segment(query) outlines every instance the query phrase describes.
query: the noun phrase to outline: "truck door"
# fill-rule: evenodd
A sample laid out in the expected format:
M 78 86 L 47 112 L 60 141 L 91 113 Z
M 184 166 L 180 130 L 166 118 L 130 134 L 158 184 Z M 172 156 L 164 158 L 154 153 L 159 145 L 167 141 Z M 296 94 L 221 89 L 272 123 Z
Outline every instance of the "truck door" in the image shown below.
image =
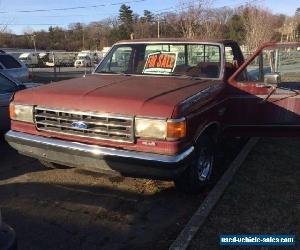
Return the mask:
M 238 134 L 248 134 L 260 136 L 269 135 L 277 136 L 280 135 L 284 136 L 300 134 L 300 51 L 300 43 L 277 44 L 271 43 L 265 45 L 259 49 L 229 78 L 226 119 L 226 125 L 229 130 Z

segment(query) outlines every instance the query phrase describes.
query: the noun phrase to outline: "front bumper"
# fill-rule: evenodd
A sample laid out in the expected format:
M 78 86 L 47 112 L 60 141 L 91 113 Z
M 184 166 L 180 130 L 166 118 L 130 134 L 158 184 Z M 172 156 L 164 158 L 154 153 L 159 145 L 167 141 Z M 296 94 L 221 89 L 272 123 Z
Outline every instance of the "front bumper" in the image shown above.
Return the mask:
M 185 169 L 189 160 L 192 156 L 194 150 L 193 146 L 178 154 L 173 156 L 124 150 L 120 149 L 104 147 L 56 139 L 33 135 L 20 132 L 8 131 L 5 136 L 8 143 L 20 153 L 41 160 L 68 166 L 105 173 L 110 173 L 127 176 L 142 177 L 148 177 L 156 179 L 176 179 Z

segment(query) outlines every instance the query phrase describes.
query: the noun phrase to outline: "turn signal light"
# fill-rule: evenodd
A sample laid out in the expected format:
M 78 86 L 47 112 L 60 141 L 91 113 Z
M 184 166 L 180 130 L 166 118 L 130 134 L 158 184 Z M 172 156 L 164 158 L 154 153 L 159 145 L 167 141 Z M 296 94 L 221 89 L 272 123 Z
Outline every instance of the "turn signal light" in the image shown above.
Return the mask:
M 11 120 L 13 120 L 15 116 L 15 106 L 13 102 L 12 101 L 9 105 L 9 116 Z
M 178 120 L 168 120 L 167 123 L 167 139 L 172 140 L 177 140 L 182 138 L 186 136 L 186 123 L 185 119 L 182 119 Z

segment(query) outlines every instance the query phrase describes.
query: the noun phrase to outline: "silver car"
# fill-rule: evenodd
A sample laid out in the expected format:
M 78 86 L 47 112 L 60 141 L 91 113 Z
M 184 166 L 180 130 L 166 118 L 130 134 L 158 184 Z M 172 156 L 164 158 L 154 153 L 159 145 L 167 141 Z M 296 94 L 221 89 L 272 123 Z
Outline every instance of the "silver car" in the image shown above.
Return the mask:
M 11 55 L 4 52 L 5 51 L 0 51 L 0 72 L 3 72 L 13 77 L 21 82 L 27 82 L 31 81 L 31 75 L 26 65 L 22 62 L 18 60 Z
M 26 86 L 22 83 L 6 74 L 0 73 L 0 131 L 3 132 L 8 130 L 10 126 L 9 113 L 8 109 L 10 101 L 13 96 L 15 92 L 24 89 L 26 89 Z

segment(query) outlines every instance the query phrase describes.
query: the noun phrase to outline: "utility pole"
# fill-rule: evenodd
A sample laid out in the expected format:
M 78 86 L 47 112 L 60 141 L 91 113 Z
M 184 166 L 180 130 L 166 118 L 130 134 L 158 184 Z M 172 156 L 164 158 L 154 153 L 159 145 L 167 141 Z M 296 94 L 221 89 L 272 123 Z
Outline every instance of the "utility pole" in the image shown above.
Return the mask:
M 36 43 L 35 39 L 36 35 L 34 34 L 30 36 L 32 37 L 31 38 L 33 42 L 35 53 L 36 51 Z
M 85 41 L 84 30 L 84 26 L 82 26 L 82 41 L 83 51 L 85 48 Z
M 160 16 L 158 13 L 157 18 L 157 26 L 158 24 L 157 31 L 157 37 L 160 38 Z

